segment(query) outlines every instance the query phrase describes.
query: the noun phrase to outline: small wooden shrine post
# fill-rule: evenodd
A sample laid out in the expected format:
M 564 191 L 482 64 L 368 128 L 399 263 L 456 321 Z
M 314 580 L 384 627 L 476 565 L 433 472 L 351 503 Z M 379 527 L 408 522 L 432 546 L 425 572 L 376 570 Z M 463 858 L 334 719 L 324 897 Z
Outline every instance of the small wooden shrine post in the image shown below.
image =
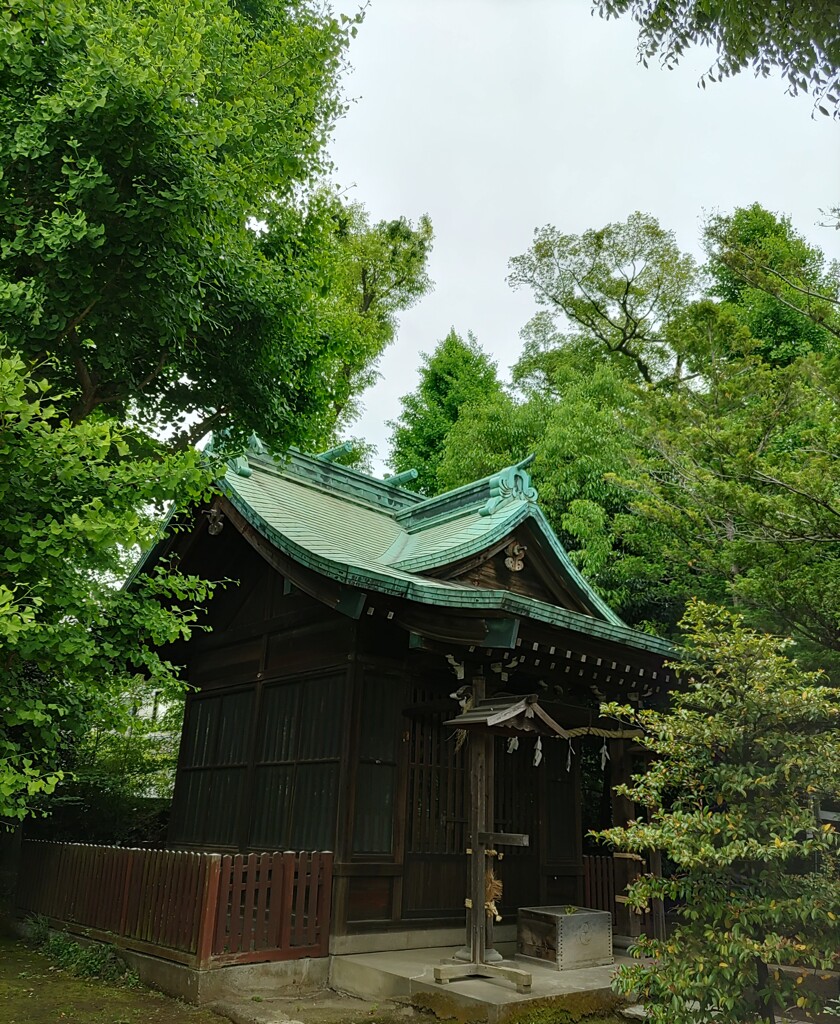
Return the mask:
M 471 844 L 469 881 L 470 905 L 469 961 L 444 963 L 434 968 L 435 982 L 444 983 L 475 976 L 492 978 L 499 977 L 514 983 L 519 993 L 529 993 L 532 983 L 531 972 L 497 963 L 487 963 L 485 958 L 487 929 L 485 905 L 487 857 L 499 845 L 529 845 L 528 835 L 493 832 L 489 785 L 494 776 L 494 733 L 566 736 L 565 731 L 539 706 L 537 697 L 484 699 L 483 680 L 474 681 L 474 704 L 460 716 L 444 724 L 470 732 L 470 812 L 469 831 Z

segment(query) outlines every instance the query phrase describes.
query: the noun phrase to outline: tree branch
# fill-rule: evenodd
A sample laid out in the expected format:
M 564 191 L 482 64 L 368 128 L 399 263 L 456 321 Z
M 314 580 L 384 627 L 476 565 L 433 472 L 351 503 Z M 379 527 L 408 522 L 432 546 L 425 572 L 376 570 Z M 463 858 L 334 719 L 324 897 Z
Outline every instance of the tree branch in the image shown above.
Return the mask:
M 185 450 L 199 441 L 210 429 L 215 424 L 229 411 L 227 407 L 223 406 L 218 409 L 193 425 L 190 429 L 179 435 L 175 443 L 176 450 Z
M 81 397 L 71 411 L 70 416 L 71 422 L 75 424 L 86 418 L 98 403 L 96 396 L 97 386 L 85 361 L 81 356 L 77 356 L 73 362 L 81 388 Z
M 836 337 L 840 338 L 840 327 L 835 327 L 830 323 L 819 318 L 808 308 L 803 308 L 780 295 L 778 291 L 771 288 L 767 282 L 761 282 L 752 277 L 732 260 L 723 255 L 722 262 L 745 283 L 767 293 L 788 308 L 801 314 Z M 776 277 L 794 291 L 811 300 L 819 300 L 840 307 L 840 300 L 817 292 L 797 284 L 779 271 L 762 263 L 745 251 L 734 247 L 732 251 L 750 263 L 752 267 L 769 276 Z
M 826 510 L 832 515 L 840 518 L 840 509 L 836 508 L 829 503 L 811 494 L 783 481 L 764 473 L 756 472 L 755 477 L 763 482 L 771 484 L 798 495 Z

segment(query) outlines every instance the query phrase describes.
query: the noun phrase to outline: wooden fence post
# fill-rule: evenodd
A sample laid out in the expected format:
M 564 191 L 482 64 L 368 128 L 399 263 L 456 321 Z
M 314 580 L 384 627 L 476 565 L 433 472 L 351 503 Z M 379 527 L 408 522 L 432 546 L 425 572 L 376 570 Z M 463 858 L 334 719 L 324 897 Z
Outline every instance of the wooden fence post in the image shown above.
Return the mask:
M 135 852 L 132 848 L 126 851 L 126 864 L 122 894 L 122 900 L 120 908 L 119 928 L 118 933 L 121 936 L 127 936 L 128 915 L 131 892 L 133 870 L 135 859 Z
M 333 862 L 334 856 L 331 851 L 326 851 L 321 856 L 321 869 L 322 873 L 321 886 L 318 896 L 317 918 L 319 930 L 319 938 L 318 951 L 315 955 L 324 957 L 329 955 L 329 948 L 331 925 L 330 915 L 331 911 L 333 872 Z
M 282 887 L 280 891 L 282 897 L 280 923 L 281 928 L 278 947 L 284 951 L 292 947 L 292 921 L 295 878 L 297 863 L 297 855 L 292 851 L 285 851 L 282 856 Z
M 205 854 L 203 880 L 200 892 L 201 903 L 196 948 L 196 964 L 199 969 L 206 968 L 212 955 L 218 914 L 222 903 L 220 899 L 221 877 L 221 856 L 217 854 Z

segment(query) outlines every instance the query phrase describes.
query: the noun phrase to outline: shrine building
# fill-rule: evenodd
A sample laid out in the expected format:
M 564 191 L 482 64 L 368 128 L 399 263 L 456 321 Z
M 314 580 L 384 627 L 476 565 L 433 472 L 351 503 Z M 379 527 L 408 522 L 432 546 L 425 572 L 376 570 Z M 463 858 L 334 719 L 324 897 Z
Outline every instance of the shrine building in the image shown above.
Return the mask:
M 207 630 L 165 653 L 181 664 L 189 686 L 168 846 L 217 851 L 328 850 L 335 852 L 330 942 L 333 953 L 463 941 L 468 839 L 467 731 L 445 724 L 471 707 L 474 683 L 504 706 L 533 694 L 565 734 L 559 738 L 497 737 L 491 813 L 496 831 L 528 835 L 528 846 L 511 846 L 496 869 L 504 889 L 498 908 L 505 926 L 522 906 L 586 904 L 583 840 L 586 800 L 581 781 L 581 751 L 588 741 L 603 749 L 601 765 L 613 782 L 627 772 L 628 741 L 597 718 L 600 700 L 651 703 L 670 687 L 669 643 L 625 626 L 575 568 L 541 511 L 525 463 L 430 499 L 403 488 L 405 475 L 380 480 L 334 463 L 334 453 L 311 457 L 294 452 L 276 459 L 255 441 L 247 453 L 229 464 L 214 500 L 146 557 L 140 571 L 164 557 L 176 557 L 183 571 L 233 583 L 219 589 L 208 607 Z

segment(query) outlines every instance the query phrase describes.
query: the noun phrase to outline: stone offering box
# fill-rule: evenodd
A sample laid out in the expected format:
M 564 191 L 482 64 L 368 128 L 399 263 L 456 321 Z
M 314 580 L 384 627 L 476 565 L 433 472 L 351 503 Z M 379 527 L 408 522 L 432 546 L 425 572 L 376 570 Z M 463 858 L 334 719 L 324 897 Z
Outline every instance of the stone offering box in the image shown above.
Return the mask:
M 612 921 L 610 912 L 565 905 L 557 906 L 531 907 L 520 908 L 518 912 L 517 947 L 517 958 L 537 963 L 560 970 L 579 969 L 614 963 L 612 945 Z

